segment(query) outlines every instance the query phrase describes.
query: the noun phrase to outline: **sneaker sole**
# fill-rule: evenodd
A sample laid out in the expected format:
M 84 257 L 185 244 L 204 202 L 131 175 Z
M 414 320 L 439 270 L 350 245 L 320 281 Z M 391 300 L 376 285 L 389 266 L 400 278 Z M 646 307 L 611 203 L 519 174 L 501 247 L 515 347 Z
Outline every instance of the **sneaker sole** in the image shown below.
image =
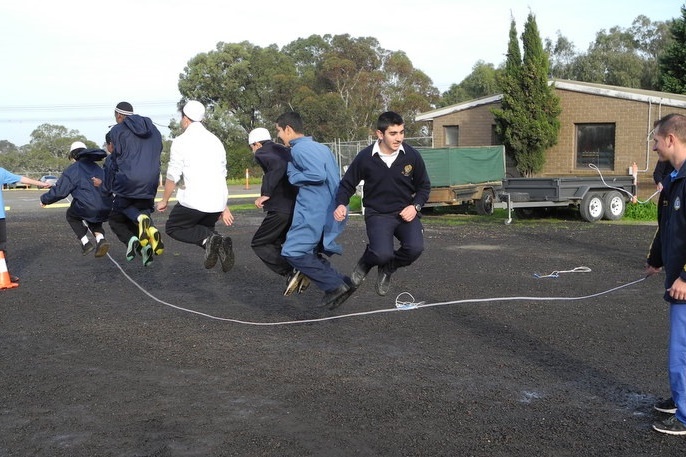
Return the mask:
M 677 410 L 676 408 L 672 408 L 668 409 L 669 408 L 664 408 L 654 407 L 654 411 L 655 410 L 662 413 L 669 414 L 674 414 L 678 411 Z
M 109 243 L 105 242 L 106 243 L 103 243 L 97 248 L 94 256 L 97 258 L 97 257 L 101 257 L 105 256 L 108 252 L 110 247 Z
M 152 249 L 151 247 L 147 246 L 142 249 L 141 253 L 143 265 L 147 267 L 148 266 L 152 263 L 154 259 Z
M 676 431 L 663 428 L 660 427 L 656 425 L 653 425 L 653 429 L 658 432 L 675 436 L 686 435 L 686 430 L 682 430 Z
M 138 236 L 141 246 L 146 246 L 148 243 L 147 233 L 151 226 L 151 222 L 149 217 L 146 216 L 141 218 L 138 225 Z
M 299 288 L 299 285 L 302 280 L 304 276 L 301 272 L 298 271 L 291 279 L 288 283 L 286 288 L 283 294 L 284 296 L 288 296 L 290 295 Z
M 164 251 L 164 245 L 161 239 L 161 235 L 158 229 L 151 226 L 146 232 L 155 255 L 161 255 Z
M 134 243 L 130 245 L 127 249 L 126 256 L 127 261 L 131 261 L 135 258 L 136 254 L 140 249 L 140 243 L 136 240 Z
M 219 256 L 219 250 L 221 246 L 222 240 L 221 236 L 212 236 L 208 241 L 209 246 L 206 246 L 206 254 L 204 262 L 204 267 L 207 269 L 212 269 L 217 263 Z
M 232 247 L 232 242 L 229 238 L 225 238 L 222 240 L 222 244 L 219 251 L 219 260 L 221 264 L 222 270 L 225 273 L 231 270 L 235 263 L 235 256 Z

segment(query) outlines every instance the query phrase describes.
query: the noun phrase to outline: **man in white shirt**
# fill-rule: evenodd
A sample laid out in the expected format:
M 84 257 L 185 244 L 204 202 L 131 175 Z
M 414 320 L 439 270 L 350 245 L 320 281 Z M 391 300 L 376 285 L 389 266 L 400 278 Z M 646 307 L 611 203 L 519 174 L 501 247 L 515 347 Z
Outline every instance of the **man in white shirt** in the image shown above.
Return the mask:
M 204 267 L 211 270 L 219 259 L 223 271 L 227 272 L 233 267 L 234 257 L 231 238 L 221 236 L 215 229 L 216 222 L 220 219 L 228 226 L 233 224 L 234 219 L 227 205 L 228 191 L 226 180 L 226 155 L 224 147 L 220 140 L 201 123 L 205 113 L 205 108 L 199 101 L 191 100 L 182 108 L 181 126 L 184 132 L 172 142 L 170 156 L 162 200 L 156 206 L 158 211 L 165 211 L 172 193 L 177 189 L 177 203 L 171 211 L 164 230 L 168 236 L 179 241 L 197 245 L 205 249 Z

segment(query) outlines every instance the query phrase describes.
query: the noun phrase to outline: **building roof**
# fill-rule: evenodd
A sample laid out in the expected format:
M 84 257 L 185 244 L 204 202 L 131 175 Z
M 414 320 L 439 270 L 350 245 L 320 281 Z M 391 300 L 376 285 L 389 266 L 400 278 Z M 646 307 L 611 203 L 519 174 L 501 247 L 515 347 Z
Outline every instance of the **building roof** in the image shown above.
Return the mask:
M 558 89 L 609 97 L 682 108 L 686 108 L 686 95 L 606 85 L 568 80 L 552 80 L 548 82 Z M 475 107 L 498 102 L 502 99 L 502 94 L 497 94 L 468 101 L 418 114 L 414 120 L 419 121 L 431 121 L 436 118 Z

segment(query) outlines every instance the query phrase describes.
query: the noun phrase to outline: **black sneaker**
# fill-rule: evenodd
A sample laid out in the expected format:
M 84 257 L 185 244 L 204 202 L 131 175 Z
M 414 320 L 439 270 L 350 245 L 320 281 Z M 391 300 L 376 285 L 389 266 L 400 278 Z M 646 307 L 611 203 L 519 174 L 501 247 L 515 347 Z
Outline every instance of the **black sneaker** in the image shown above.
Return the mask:
M 84 256 L 88 254 L 94 250 L 96 248 L 90 240 L 85 244 L 82 244 L 82 253 Z
M 676 418 L 676 415 L 673 415 L 663 421 L 658 421 L 653 423 L 653 429 L 659 432 L 672 435 L 686 435 L 686 424 L 683 423 Z
M 372 267 L 369 266 L 360 259 L 356 265 L 350 277 L 352 283 L 355 288 L 358 288 L 362 283 Z
M 322 298 L 321 307 L 327 307 L 332 310 L 338 307 L 349 298 L 356 289 L 351 285 L 345 283 L 340 286 L 332 291 L 325 293 L 324 297 Z
M 654 404 L 653 408 L 657 411 L 668 414 L 675 414 L 677 410 L 676 406 L 674 402 L 673 398 L 669 398 L 669 399 L 658 402 Z
M 376 291 L 379 296 L 384 296 L 388 293 L 390 288 L 391 274 L 388 270 L 386 266 L 378 266 L 378 276 L 376 286 Z
M 127 246 L 126 257 L 127 261 L 130 261 L 134 259 L 137 253 L 140 253 L 141 249 L 140 241 L 136 236 L 132 236 L 129 241 Z
M 233 268 L 235 262 L 235 258 L 234 253 L 232 247 L 232 240 L 229 236 L 222 238 L 222 243 L 218 252 L 222 270 L 225 273 L 229 271 Z
M 217 234 L 211 234 L 207 239 L 205 246 L 205 253 L 204 266 L 206 269 L 210 269 L 214 267 L 218 261 L 219 253 L 220 248 L 222 244 L 222 237 Z
M 287 277 L 287 285 L 285 290 L 283 294 L 285 296 L 289 296 L 294 292 L 299 289 L 300 284 L 302 280 L 305 276 L 298 270 L 294 269 Z
M 104 237 L 97 242 L 95 252 L 95 257 L 101 257 L 107 254 L 108 250 L 109 250 L 110 244 L 109 244 Z

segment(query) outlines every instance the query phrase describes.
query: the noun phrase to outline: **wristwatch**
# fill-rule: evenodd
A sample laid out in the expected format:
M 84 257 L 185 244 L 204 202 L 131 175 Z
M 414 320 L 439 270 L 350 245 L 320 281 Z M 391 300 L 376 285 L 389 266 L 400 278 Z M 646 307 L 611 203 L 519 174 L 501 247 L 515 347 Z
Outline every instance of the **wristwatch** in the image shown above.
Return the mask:
M 417 204 L 415 204 L 414 207 L 418 213 L 421 211 L 422 207 L 421 205 Z

